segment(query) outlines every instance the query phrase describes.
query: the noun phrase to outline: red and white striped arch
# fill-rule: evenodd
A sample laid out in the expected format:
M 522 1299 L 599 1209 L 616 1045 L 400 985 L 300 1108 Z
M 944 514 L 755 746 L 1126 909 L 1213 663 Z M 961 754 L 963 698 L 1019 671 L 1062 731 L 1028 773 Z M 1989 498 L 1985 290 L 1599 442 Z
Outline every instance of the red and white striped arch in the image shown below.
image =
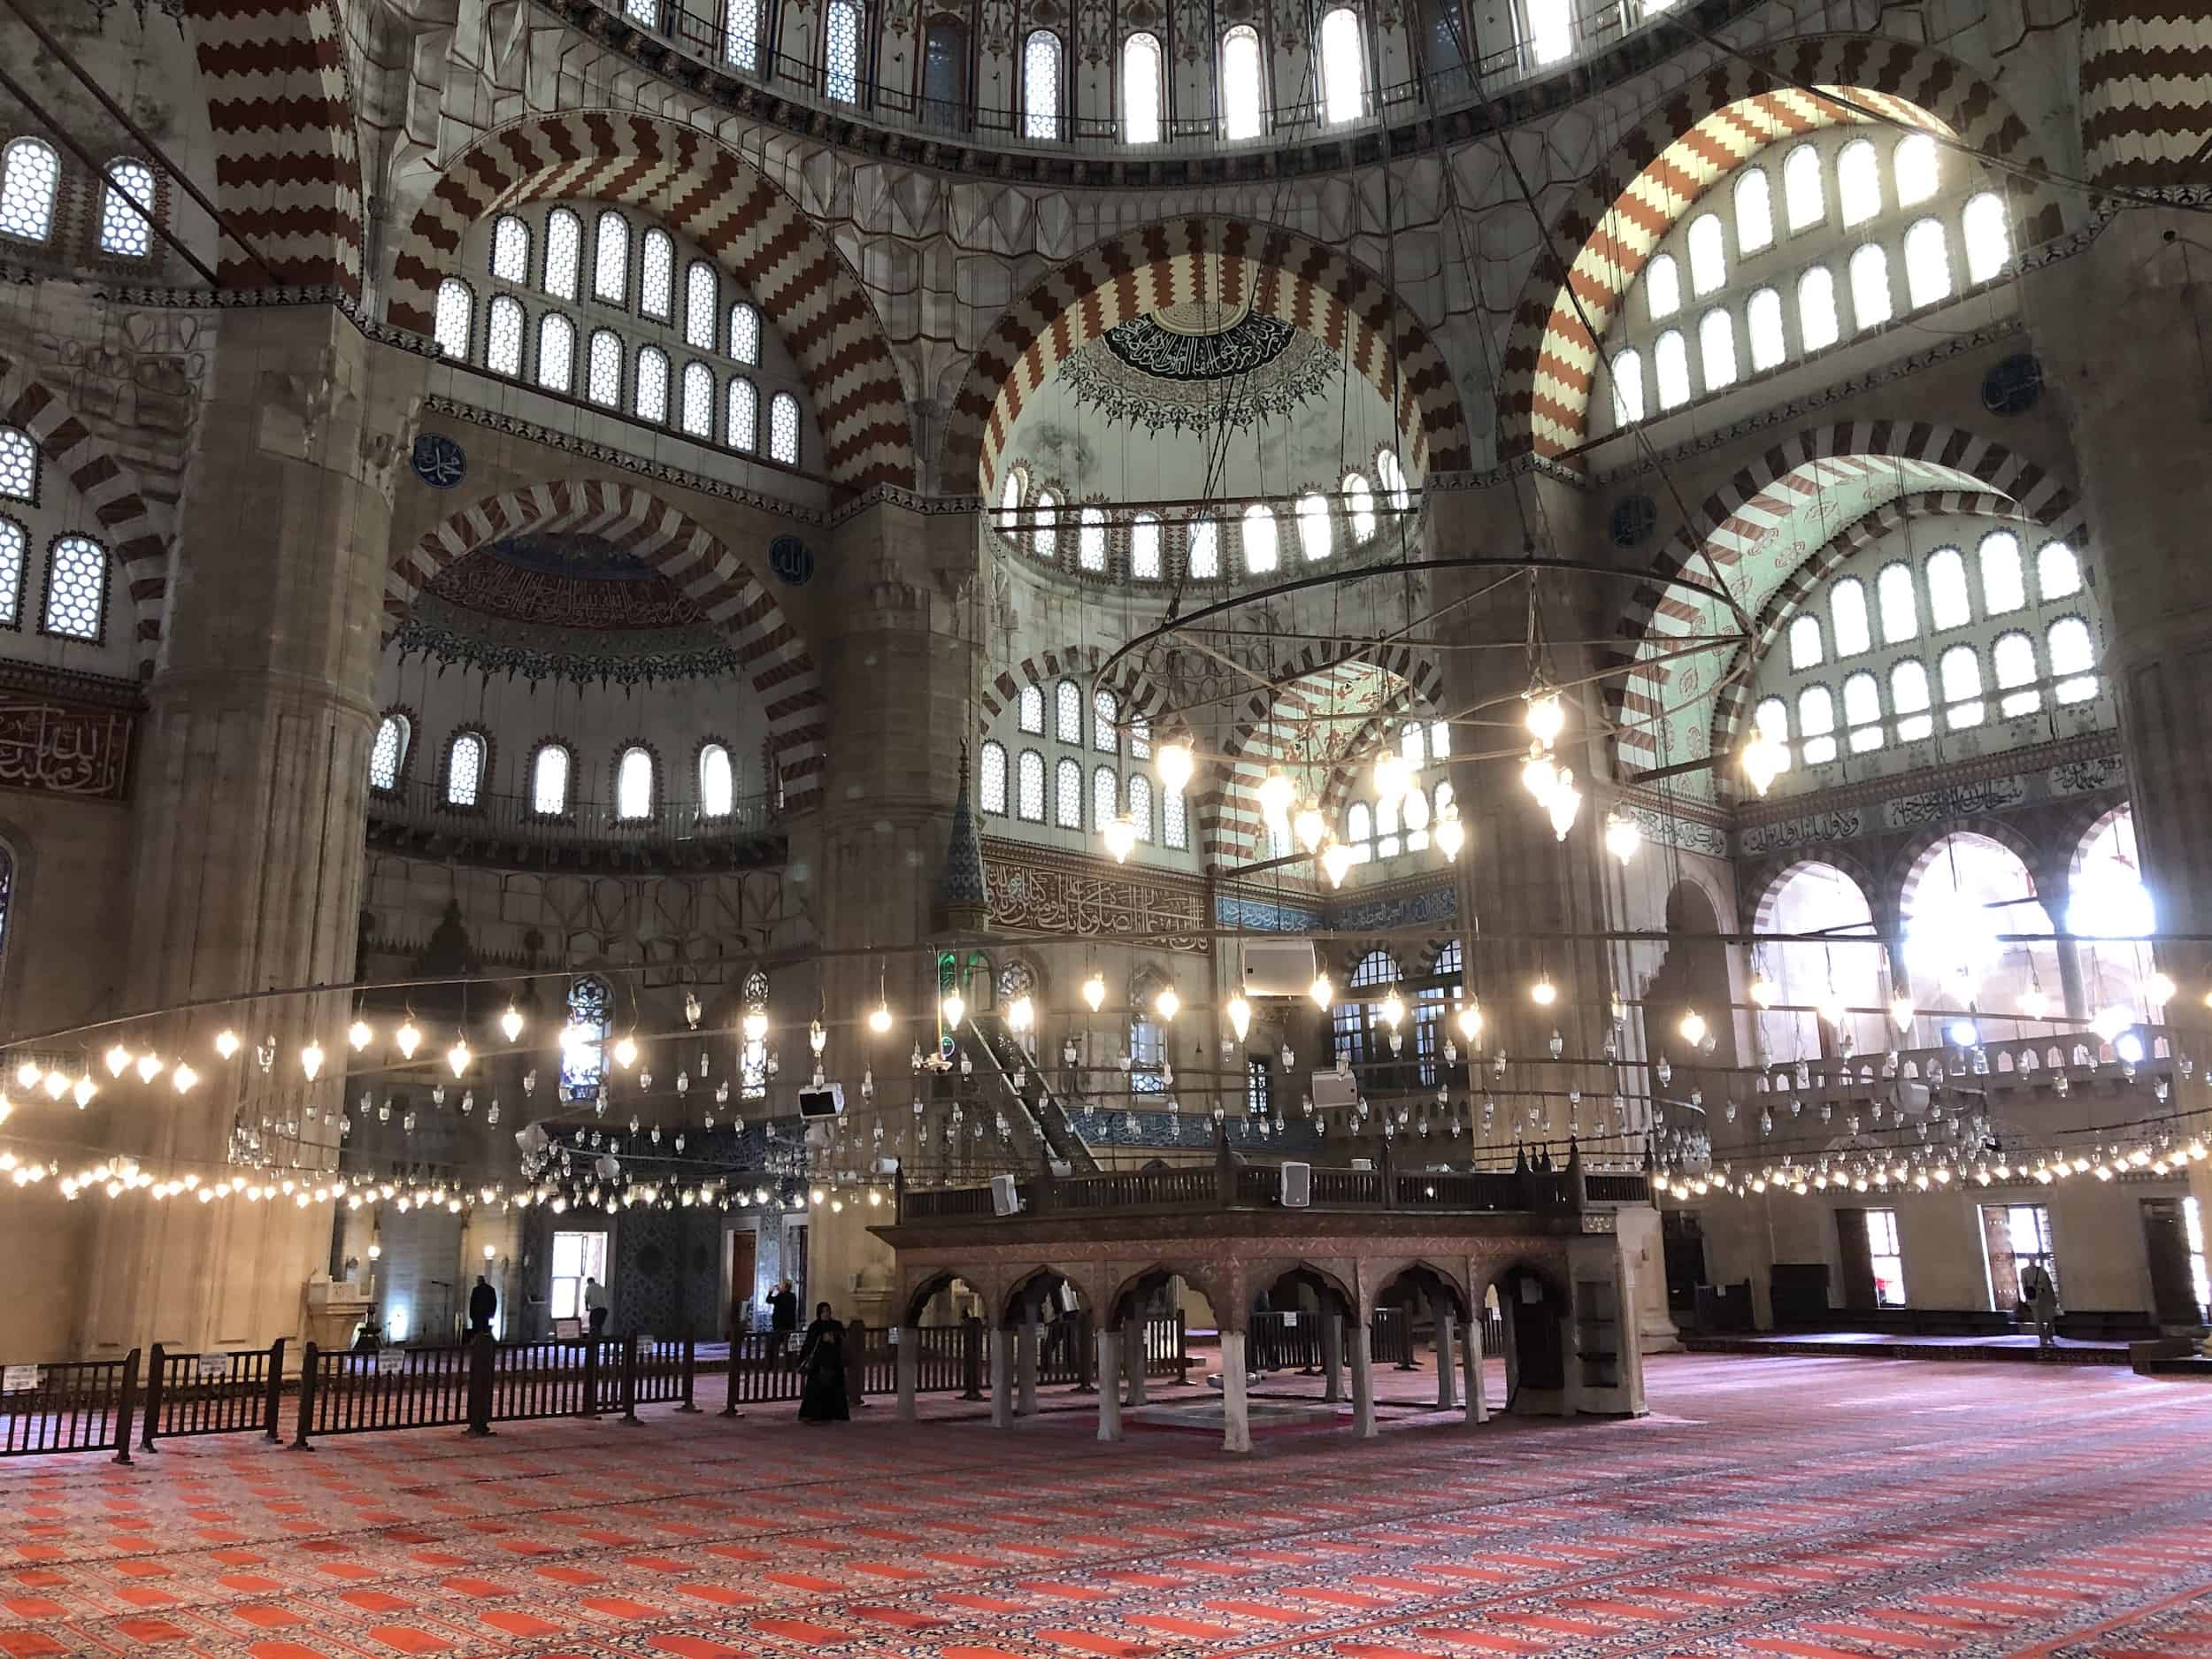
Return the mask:
M 826 740 L 826 698 L 818 668 L 776 602 L 726 544 L 680 511 L 644 490 L 611 480 L 549 482 L 480 501 L 430 529 L 387 571 L 385 639 L 395 634 L 419 595 L 454 562 L 500 540 L 526 533 L 576 532 L 595 535 L 656 568 L 730 634 L 763 706 L 788 808 L 799 811 L 819 804 Z
M 1439 348 L 1377 277 L 1341 254 L 1284 228 L 1229 219 L 1193 216 L 1147 226 L 1101 243 L 1049 273 L 1009 307 L 979 349 L 947 420 L 942 478 L 958 488 L 972 478 L 987 499 L 994 495 L 999 457 L 1025 401 L 1045 385 L 1060 362 L 1114 326 L 1171 305 L 1201 300 L 1244 303 L 1321 338 L 1392 403 L 1415 465 L 1423 470 L 1461 471 L 1472 465 L 1466 425 L 1452 374 Z
M 1859 36 L 1822 36 L 1791 42 L 1764 54 L 1771 71 L 1734 60 L 1709 71 L 1662 104 L 1577 189 L 1522 293 L 1503 357 L 1500 396 L 1500 455 L 1569 456 L 1584 442 L 1600 344 L 1652 251 L 1703 195 L 1762 149 L 1794 134 L 1870 119 L 1832 100 L 1834 95 L 1865 111 L 1967 142 L 1992 157 L 2041 166 L 2025 127 L 1990 87 L 1950 57 L 1921 47 Z M 2033 178 L 2016 177 L 2008 186 L 2016 247 L 2046 241 L 2062 228 L 2057 205 L 2048 188 Z
M 645 209 L 724 261 L 790 349 L 808 388 L 824 442 L 823 470 L 848 487 L 914 484 L 911 447 L 901 374 L 869 296 L 834 246 L 790 198 L 733 150 L 709 134 L 642 114 L 594 110 L 531 118 L 488 132 L 448 164 L 411 225 L 396 257 L 388 319 L 424 334 L 433 327 L 438 284 L 455 271 L 464 238 L 471 225 L 519 203 L 569 199 L 624 204 Z

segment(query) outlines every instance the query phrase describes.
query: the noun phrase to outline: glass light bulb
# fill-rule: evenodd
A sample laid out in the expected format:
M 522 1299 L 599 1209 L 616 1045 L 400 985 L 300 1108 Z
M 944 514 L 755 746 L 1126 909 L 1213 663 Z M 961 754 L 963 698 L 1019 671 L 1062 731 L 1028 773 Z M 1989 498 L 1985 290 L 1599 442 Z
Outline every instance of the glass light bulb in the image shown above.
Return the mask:
M 119 1042 L 111 1047 L 105 1056 L 105 1064 L 112 1077 L 119 1078 L 129 1066 L 133 1057 L 128 1048 Z
M 1125 815 L 1118 813 L 1102 826 L 1102 833 L 1107 850 L 1117 863 L 1125 863 L 1135 845 L 1136 836 L 1134 823 Z
M 73 1081 L 57 1068 L 47 1072 L 42 1079 L 44 1087 L 50 1099 L 58 1101 L 68 1094 Z
M 319 1043 L 311 1041 L 300 1050 L 300 1063 L 304 1075 L 311 1083 L 318 1078 L 325 1062 L 326 1055 Z
M 180 1061 L 174 1068 L 172 1073 L 173 1085 L 179 1094 L 188 1094 L 198 1081 L 196 1074 L 188 1063 Z
M 1465 841 L 1465 833 L 1455 803 L 1448 803 L 1432 831 L 1432 839 L 1444 853 L 1448 862 L 1455 862 Z
M 1563 841 L 1576 820 L 1582 800 L 1582 794 L 1574 787 L 1572 771 L 1562 768 L 1558 774 L 1557 781 L 1545 805 L 1557 841 Z
M 966 1008 L 964 997 L 956 991 L 949 992 L 942 999 L 941 1004 L 941 1013 L 944 1025 L 949 1028 L 956 1030 L 964 1023 Z
M 1246 1038 L 1250 1024 L 1250 1006 L 1241 995 L 1232 997 L 1226 1007 L 1227 1018 L 1236 1039 L 1240 1042 Z
M 2039 985 L 2032 984 L 2029 989 L 2023 993 L 2018 999 L 2019 1010 L 2025 1017 L 2032 1019 L 2040 1019 L 2047 1014 L 2049 1002 Z
M 1685 1013 L 1678 1025 L 1679 1033 L 1686 1041 L 1694 1045 L 1701 1042 L 1707 1032 L 1707 1022 L 1694 1009 Z
M 1552 756 L 1544 752 L 1532 752 L 1524 764 L 1521 772 L 1522 785 L 1532 797 L 1540 803 L 1548 802 L 1558 781 L 1559 769 Z
M 409 1017 L 394 1034 L 394 1042 L 404 1059 L 411 1059 L 421 1042 L 421 1033 Z
M 1180 794 L 1185 790 L 1194 771 L 1194 748 L 1190 740 L 1164 741 L 1156 751 L 1155 766 L 1164 788 L 1170 794 Z
M 524 1018 L 518 1008 L 511 1002 L 501 1018 L 500 1025 L 503 1034 L 508 1042 L 512 1043 L 519 1039 L 525 1025 Z
M 74 1082 L 73 1092 L 76 1105 L 81 1110 L 88 1106 L 96 1093 L 96 1087 L 88 1075 L 81 1075 Z
M 1317 804 L 1310 800 L 1299 810 L 1294 822 L 1294 832 L 1300 845 L 1310 854 L 1317 850 L 1327 835 L 1327 823 Z
M 1762 1009 L 1771 1007 L 1778 994 L 1778 988 L 1773 980 L 1762 972 L 1754 976 L 1747 987 L 1749 998 Z
M 1774 779 L 1787 766 L 1787 751 L 1778 741 L 1763 731 L 1756 732 L 1741 752 L 1740 761 L 1745 775 L 1757 795 L 1764 798 Z
M 1171 1022 L 1179 1010 L 1180 1004 L 1179 996 L 1171 986 L 1162 989 L 1155 998 L 1154 1006 L 1163 1022 Z
M 1272 824 L 1286 821 L 1295 792 L 1291 779 L 1279 769 L 1271 769 L 1259 787 L 1258 798 L 1265 819 Z
M 457 1039 L 456 1042 L 448 1051 L 446 1058 L 453 1075 L 457 1079 L 465 1071 L 471 1058 L 471 1052 L 465 1039 Z
M 618 1066 L 627 1070 L 635 1061 L 638 1055 L 638 1047 L 633 1037 L 626 1033 L 614 1044 L 613 1056 Z
M 1607 813 L 1604 838 L 1606 849 L 1623 865 L 1629 864 L 1640 848 L 1643 838 L 1642 831 L 1634 820 L 1615 809 Z
M 1478 1002 L 1470 1001 L 1460 1009 L 1457 1018 L 1459 1027 L 1471 1044 L 1479 1040 L 1483 1027 L 1483 1017 Z
M 1565 716 L 1563 703 L 1555 692 L 1532 692 L 1526 695 L 1525 725 L 1532 739 L 1548 749 L 1555 743 L 1563 730 Z
M 1915 1017 L 1915 1004 L 1909 995 L 1901 992 L 1892 998 L 1889 1004 L 1890 1018 L 1901 1033 L 1909 1030 Z
M 1094 972 L 1084 982 L 1081 992 L 1085 1001 L 1094 1013 L 1101 1010 L 1106 994 L 1106 987 L 1102 976 Z
M 1317 1007 L 1325 1010 L 1333 1002 L 1334 993 L 1332 982 L 1328 975 L 1324 972 L 1317 975 L 1310 987 L 1308 994 Z
M 27 1058 L 19 1064 L 16 1072 L 16 1077 L 19 1086 L 27 1089 L 36 1087 L 43 1076 L 43 1069 L 35 1061 Z M 159 1069 L 157 1061 L 156 1071 Z
M 241 1046 L 241 1041 L 234 1030 L 226 1027 L 216 1035 L 213 1045 L 219 1057 L 227 1061 L 235 1056 Z
M 1531 988 L 1531 999 L 1540 1006 L 1550 1006 L 1555 1002 L 1557 994 L 1555 987 L 1548 977 L 1541 977 Z
M 136 1064 L 136 1072 L 142 1083 L 150 1083 L 164 1069 L 164 1063 L 150 1052 L 140 1056 Z M 18 1074 L 18 1082 L 25 1082 L 23 1072 L 19 1068 Z M 29 1082 L 35 1083 L 35 1067 L 33 1067 L 34 1075 Z
M 1394 748 L 1386 749 L 1378 755 L 1372 770 L 1379 803 L 1394 803 L 1402 800 L 1410 786 L 1411 770 L 1402 753 Z
M 1319 860 L 1333 887 L 1340 887 L 1354 861 L 1354 851 L 1348 844 L 1340 841 L 1331 841 L 1322 851 Z
M 1382 1002 L 1379 1009 L 1380 1016 L 1386 1025 L 1394 1031 L 1401 1025 L 1405 1013 L 1404 1002 L 1394 987 Z
M 2154 1006 L 2162 1006 L 2170 1002 L 2177 994 L 2177 988 L 2173 979 L 2162 972 L 2154 972 L 2143 983 L 2143 989 L 2149 1002 Z
M 1025 994 L 1017 997 L 1010 1007 L 1008 1016 L 1010 1028 L 1018 1033 L 1026 1033 L 1034 1024 L 1034 1005 L 1032 998 Z
M 1840 1032 L 1847 1017 L 1847 1005 L 1842 997 L 1832 990 L 1822 997 L 1817 1005 L 1817 1011 L 1832 1031 Z
M 878 1036 L 887 1033 L 891 1030 L 894 1021 L 887 1002 L 879 1002 L 879 1007 L 869 1015 L 868 1021 L 871 1031 Z
M 809 1033 L 809 1041 L 811 1051 L 818 1056 L 824 1053 L 826 1043 L 826 1032 L 818 1018 L 810 1024 Z

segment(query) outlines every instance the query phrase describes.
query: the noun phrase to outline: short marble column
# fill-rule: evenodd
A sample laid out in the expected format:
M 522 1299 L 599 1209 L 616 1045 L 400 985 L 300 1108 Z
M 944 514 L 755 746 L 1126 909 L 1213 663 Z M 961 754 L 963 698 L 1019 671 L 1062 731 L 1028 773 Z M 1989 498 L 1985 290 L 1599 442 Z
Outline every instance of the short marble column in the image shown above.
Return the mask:
M 1437 1376 L 1437 1404 L 1440 1409 L 1450 1409 L 1456 1404 L 1454 1348 L 1454 1318 L 1451 1305 L 1445 1298 L 1440 1296 L 1432 1300 L 1431 1307 L 1436 1353 Z
M 994 1325 L 988 1332 L 991 1409 L 992 1425 L 997 1428 L 1010 1427 L 1013 1418 L 1011 1377 L 1011 1334 L 1004 1327 Z
M 1377 1432 L 1374 1408 L 1371 1331 L 1365 1320 L 1354 1320 L 1350 1325 L 1351 1341 L 1350 1365 L 1356 1432 L 1359 1438 L 1372 1438 Z
M 1033 1320 L 1025 1317 L 1016 1333 L 1016 1415 L 1033 1416 L 1037 1409 L 1040 1331 Z
M 1251 1440 L 1247 1389 L 1248 1360 L 1247 1352 L 1248 1337 L 1245 1333 L 1225 1331 L 1220 1333 L 1224 1414 L 1224 1450 L 1233 1453 L 1250 1452 Z
M 894 1327 L 896 1342 L 895 1370 L 897 1383 L 897 1418 L 902 1421 L 915 1421 L 918 1417 L 918 1376 L 920 1339 L 918 1329 L 911 1325 Z
M 1343 1360 L 1343 1319 L 1341 1315 L 1331 1312 L 1322 1315 L 1322 1340 L 1325 1387 L 1324 1399 L 1325 1402 L 1338 1402 L 1341 1398 L 1341 1371 Z
M 1118 1386 L 1121 1338 L 1118 1332 L 1102 1327 L 1095 1332 L 1096 1373 L 1099 1379 L 1097 1439 L 1102 1442 L 1118 1441 L 1122 1437 L 1120 1389 Z
M 1486 1424 L 1489 1417 L 1485 1388 L 1483 1323 L 1479 1315 L 1469 1322 L 1463 1347 L 1463 1359 L 1464 1371 L 1465 1420 L 1470 1426 Z
M 1123 1361 L 1126 1371 L 1128 1390 L 1127 1402 L 1131 1407 L 1148 1404 L 1146 1365 L 1145 1322 L 1141 1316 L 1125 1322 L 1122 1338 Z

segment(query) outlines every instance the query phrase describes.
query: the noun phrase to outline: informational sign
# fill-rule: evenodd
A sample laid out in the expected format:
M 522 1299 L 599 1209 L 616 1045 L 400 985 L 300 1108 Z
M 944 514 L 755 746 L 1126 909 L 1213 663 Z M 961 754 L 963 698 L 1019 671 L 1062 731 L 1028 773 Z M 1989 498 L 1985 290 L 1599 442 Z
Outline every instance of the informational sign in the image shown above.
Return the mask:
M 552 1333 L 555 1340 L 573 1340 L 582 1335 L 582 1321 L 574 1317 L 562 1317 L 552 1320 Z
M 229 1355 L 219 1352 L 203 1352 L 196 1356 L 196 1375 L 203 1379 L 222 1378 L 227 1375 L 229 1369 Z
M 8 1393 L 35 1392 L 39 1388 L 41 1381 L 41 1368 L 35 1364 L 8 1365 L 0 1370 L 0 1392 Z
M 888 1327 L 888 1337 L 889 1346 L 899 1347 L 902 1327 L 895 1325 Z
M 640 1353 L 649 1353 L 653 1350 L 654 1339 L 649 1333 L 640 1333 L 637 1340 Z
M 401 1348 L 387 1347 L 377 1350 L 375 1373 L 380 1376 L 403 1374 L 406 1368 L 406 1350 Z
M 1295 1311 L 1286 1311 L 1281 1317 L 1285 1328 L 1294 1328 L 1299 1325 L 1301 1315 Z

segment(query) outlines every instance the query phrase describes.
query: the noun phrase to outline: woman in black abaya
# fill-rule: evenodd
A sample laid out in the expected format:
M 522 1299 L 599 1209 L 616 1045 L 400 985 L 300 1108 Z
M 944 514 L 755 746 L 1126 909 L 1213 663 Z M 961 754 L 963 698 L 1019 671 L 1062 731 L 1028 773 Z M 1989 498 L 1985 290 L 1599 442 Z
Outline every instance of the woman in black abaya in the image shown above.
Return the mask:
M 797 1364 L 803 1379 L 799 1416 L 803 1422 L 849 1421 L 849 1411 L 845 1373 L 844 1328 L 832 1315 L 831 1304 L 825 1301 L 818 1304 L 816 1317 L 807 1329 Z

